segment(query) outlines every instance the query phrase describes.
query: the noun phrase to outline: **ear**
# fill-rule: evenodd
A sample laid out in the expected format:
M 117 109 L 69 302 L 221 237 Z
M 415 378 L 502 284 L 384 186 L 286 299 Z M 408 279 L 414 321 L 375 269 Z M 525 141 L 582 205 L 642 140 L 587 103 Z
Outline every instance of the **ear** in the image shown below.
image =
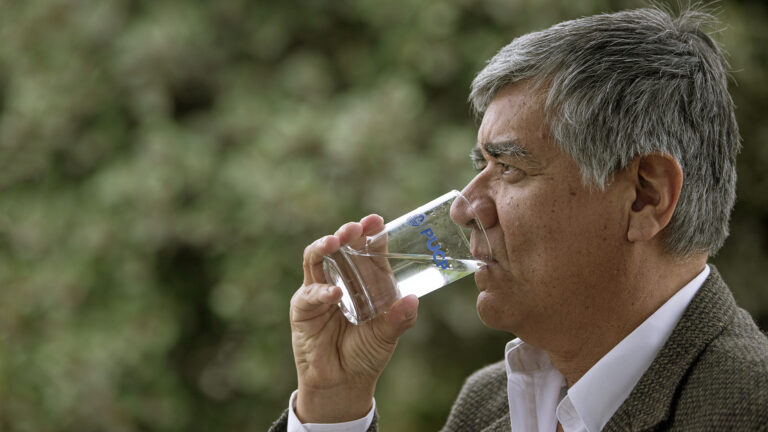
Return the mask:
M 635 197 L 630 209 L 627 237 L 630 242 L 649 241 L 666 227 L 671 219 L 679 198 L 683 180 L 683 174 L 680 165 L 675 158 L 668 154 L 653 154 L 644 156 L 638 156 L 630 165 L 629 169 L 635 189 Z

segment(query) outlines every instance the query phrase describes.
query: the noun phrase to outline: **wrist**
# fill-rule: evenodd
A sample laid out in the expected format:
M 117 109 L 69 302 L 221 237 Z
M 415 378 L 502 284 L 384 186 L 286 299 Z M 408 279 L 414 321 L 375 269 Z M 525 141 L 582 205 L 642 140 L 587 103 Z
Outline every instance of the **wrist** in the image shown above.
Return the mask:
M 303 423 L 339 423 L 357 420 L 365 417 L 373 406 L 374 389 L 354 388 L 316 389 L 303 387 L 300 384 L 295 403 L 295 412 L 298 419 Z

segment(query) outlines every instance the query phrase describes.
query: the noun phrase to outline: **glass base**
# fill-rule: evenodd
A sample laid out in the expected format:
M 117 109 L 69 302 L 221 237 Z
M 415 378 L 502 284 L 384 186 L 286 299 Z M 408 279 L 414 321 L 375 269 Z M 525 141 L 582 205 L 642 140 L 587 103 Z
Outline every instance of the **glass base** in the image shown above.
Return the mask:
M 329 256 L 325 256 L 323 260 L 323 268 L 326 280 L 330 284 L 340 287 L 343 293 L 342 297 L 338 304 L 343 314 L 347 320 L 356 325 L 372 319 L 375 315 L 375 311 L 366 290 L 365 286 L 349 256 L 344 252 L 343 248 Z

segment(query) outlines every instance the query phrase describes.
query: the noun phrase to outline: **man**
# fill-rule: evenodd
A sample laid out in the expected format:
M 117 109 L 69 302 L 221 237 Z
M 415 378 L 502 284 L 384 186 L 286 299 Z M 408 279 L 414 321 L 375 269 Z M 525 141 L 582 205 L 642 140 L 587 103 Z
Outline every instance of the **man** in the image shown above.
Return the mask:
M 473 255 L 494 257 L 475 277 L 479 291 L 477 310 L 484 324 L 519 336 L 507 345 L 503 361 L 480 370 L 467 380 L 443 429 L 447 431 L 748 430 L 768 429 L 768 341 L 745 311 L 738 308 L 719 274 L 706 260 L 723 245 L 735 196 L 735 160 L 740 141 L 727 86 L 727 66 L 721 50 L 701 28 L 713 17 L 691 9 L 674 18 L 658 8 L 651 8 L 572 20 L 519 38 L 501 50 L 474 79 L 470 100 L 483 118 L 471 157 L 479 173 L 463 190 L 486 230 L 492 251 L 480 250 L 473 241 Z M 334 305 L 341 297 L 340 289 L 325 284 L 321 268 L 322 256 L 365 234 L 381 229 L 382 219 L 373 214 L 309 245 L 304 253 L 304 284 L 292 298 L 290 315 L 299 385 L 288 409 L 272 430 L 376 430 L 373 389 L 401 334 L 415 323 L 418 300 L 408 296 L 395 303 L 388 314 L 360 327 L 349 324 Z M 469 215 L 457 212 L 451 217 L 468 226 L 475 226 Z

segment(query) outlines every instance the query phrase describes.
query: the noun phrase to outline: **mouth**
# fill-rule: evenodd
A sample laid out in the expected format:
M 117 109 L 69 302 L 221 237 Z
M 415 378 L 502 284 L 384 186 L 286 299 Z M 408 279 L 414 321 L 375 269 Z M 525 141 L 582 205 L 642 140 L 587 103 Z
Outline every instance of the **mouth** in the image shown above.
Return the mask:
M 472 250 L 470 254 L 474 257 L 473 258 L 486 264 L 495 263 L 495 261 L 492 257 L 491 253 L 486 251 L 476 250 Z

